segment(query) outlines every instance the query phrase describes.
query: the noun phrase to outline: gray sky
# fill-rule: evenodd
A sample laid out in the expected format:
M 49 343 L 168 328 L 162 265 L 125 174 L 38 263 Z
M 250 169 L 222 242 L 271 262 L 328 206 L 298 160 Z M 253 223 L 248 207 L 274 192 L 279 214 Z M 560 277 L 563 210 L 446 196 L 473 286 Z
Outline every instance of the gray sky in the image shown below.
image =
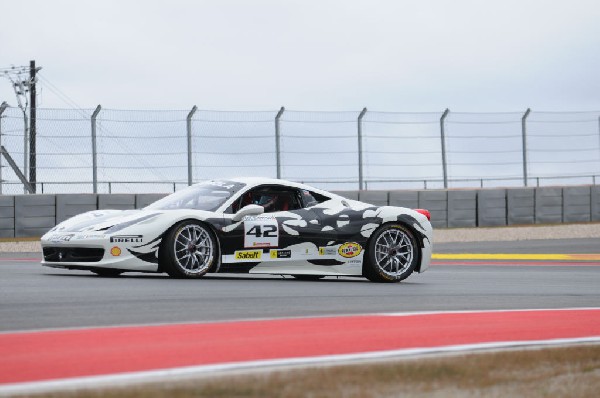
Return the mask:
M 521 0 L 485 1 L 265 1 L 68 1 L 2 1 L 0 17 L 0 66 L 27 65 L 31 58 L 44 68 L 40 74 L 84 109 L 101 103 L 106 108 L 137 109 L 189 109 L 194 103 L 202 109 L 244 110 L 272 110 L 282 105 L 297 110 L 360 110 L 363 106 L 382 111 L 437 111 L 448 107 L 455 111 L 517 111 L 530 107 L 535 110 L 600 110 L 600 2 L 596 0 L 542 1 Z M 41 107 L 68 107 L 42 82 Z M 0 99 L 15 105 L 15 97 L 6 79 L 0 79 Z

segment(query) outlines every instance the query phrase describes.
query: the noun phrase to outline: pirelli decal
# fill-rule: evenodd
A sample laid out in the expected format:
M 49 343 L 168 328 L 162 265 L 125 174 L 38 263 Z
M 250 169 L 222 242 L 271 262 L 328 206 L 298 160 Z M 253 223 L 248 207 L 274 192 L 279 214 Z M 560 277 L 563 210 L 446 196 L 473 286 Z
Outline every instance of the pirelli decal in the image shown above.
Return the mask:
M 236 251 L 235 254 L 235 260 L 260 260 L 262 256 L 262 250 L 245 250 L 243 251 Z

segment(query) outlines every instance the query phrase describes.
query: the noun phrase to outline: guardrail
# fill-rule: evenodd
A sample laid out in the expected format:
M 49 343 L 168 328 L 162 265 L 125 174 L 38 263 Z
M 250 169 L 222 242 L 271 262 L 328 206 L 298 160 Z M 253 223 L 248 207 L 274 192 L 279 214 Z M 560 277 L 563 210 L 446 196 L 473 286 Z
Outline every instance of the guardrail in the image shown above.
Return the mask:
M 171 193 L 188 186 L 188 181 L 176 181 L 160 180 L 158 181 L 97 181 L 98 190 L 103 193 L 132 193 L 132 189 L 135 193 Z M 430 190 L 441 189 L 443 185 L 443 179 L 364 179 L 364 190 L 378 190 L 384 187 L 392 187 L 396 190 L 401 189 L 419 189 Z M 589 175 L 557 176 L 530 176 L 528 186 L 535 187 L 554 186 L 559 183 L 565 186 L 588 184 L 593 185 L 600 185 L 600 175 L 590 174 Z M 54 194 L 69 193 L 91 192 L 92 185 L 90 181 L 50 181 L 46 182 L 37 182 L 35 192 L 43 194 L 54 193 Z M 522 179 L 516 178 L 472 178 L 468 179 L 454 179 L 448 180 L 454 184 L 458 184 L 463 188 L 492 188 L 501 185 L 506 188 L 522 187 Z M 303 180 L 299 182 L 329 190 L 344 189 L 344 187 L 356 185 L 357 181 L 353 180 Z M 23 184 L 15 182 L 2 182 L 6 186 L 12 186 L 22 188 Z M 17 189 L 11 188 L 9 192 L 13 192 Z M 323 185 L 330 185 L 330 187 L 323 187 Z
M 340 195 L 378 205 L 388 205 L 415 208 L 425 208 L 431 211 L 433 227 L 438 228 L 477 227 L 553 223 L 596 222 L 600 221 L 600 186 L 571 186 L 562 187 L 447 190 L 417 190 L 337 191 Z M 4 238 L 41 236 L 55 225 L 77 214 L 96 209 L 135 209 L 142 208 L 164 196 L 165 194 L 40 194 L 36 195 L 0 195 L 0 237 Z

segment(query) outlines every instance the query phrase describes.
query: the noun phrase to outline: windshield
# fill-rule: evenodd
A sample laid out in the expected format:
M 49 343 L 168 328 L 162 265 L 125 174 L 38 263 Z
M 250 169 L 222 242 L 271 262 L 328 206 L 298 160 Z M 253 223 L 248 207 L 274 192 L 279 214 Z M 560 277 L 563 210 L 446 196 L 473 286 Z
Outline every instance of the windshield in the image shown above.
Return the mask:
M 246 185 L 238 182 L 220 180 L 222 181 L 208 181 L 195 185 L 174 193 L 149 205 L 144 209 L 157 210 L 188 209 L 214 211 L 237 192 Z

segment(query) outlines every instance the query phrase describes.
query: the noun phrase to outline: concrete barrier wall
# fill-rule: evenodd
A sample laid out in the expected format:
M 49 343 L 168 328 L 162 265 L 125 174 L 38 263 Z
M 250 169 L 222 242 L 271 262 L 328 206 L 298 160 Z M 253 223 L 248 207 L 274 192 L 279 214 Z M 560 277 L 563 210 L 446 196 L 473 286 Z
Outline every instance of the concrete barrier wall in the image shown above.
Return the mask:
M 600 186 L 592 186 L 591 189 L 591 220 L 594 221 L 600 221 Z
M 135 208 L 137 209 L 141 209 L 149 205 L 154 202 L 167 196 L 166 194 L 136 194 L 135 197 Z
M 387 206 L 389 203 L 389 191 L 359 191 L 358 200 L 375 205 L 380 206 Z
M 459 191 L 448 191 L 448 227 L 452 228 L 455 227 L 477 227 L 477 191 L 473 190 L 461 190 Z
M 431 213 L 434 228 L 478 227 L 569 222 L 600 222 L 600 186 L 578 186 L 571 187 L 514 188 L 508 189 L 456 190 L 370 191 L 344 191 L 336 193 L 351 199 L 358 199 L 376 205 L 386 205 L 428 209 Z M 57 224 L 77 214 L 98 209 L 127 209 L 142 208 L 166 195 L 163 194 L 61 194 L 57 195 L 18 195 L 12 196 L 0 195 L 0 238 L 25 237 L 39 237 Z
M 56 195 L 18 195 L 14 197 L 15 203 L 15 237 L 21 237 L 40 236 L 44 234 L 56 224 Z
M 418 191 L 389 191 L 389 206 L 395 206 L 411 208 L 419 208 L 419 202 Z
M 358 200 L 359 196 L 359 191 L 331 191 L 343 197 L 353 200 Z
M 504 189 L 479 190 L 477 197 L 477 208 L 478 226 L 484 227 L 503 226 L 507 225 L 507 191 Z
M 102 210 L 107 209 L 126 210 L 135 209 L 135 194 L 98 194 L 98 209 Z
M 515 189 L 507 189 L 507 225 L 533 224 L 535 221 L 535 190 L 531 188 L 519 188 Z
M 69 194 L 56 194 L 56 224 L 74 216 L 88 211 L 97 210 L 98 208 L 98 195 L 94 194 L 81 194 L 77 195 Z
M 0 196 L 0 238 L 11 238 L 15 236 L 15 217 L 14 196 Z
M 551 187 L 535 188 L 535 224 L 556 223 L 561 223 L 562 221 L 563 206 L 562 193 L 562 188 Z
M 581 187 L 565 187 L 562 189 L 563 195 L 563 207 L 562 211 L 563 215 L 563 222 L 567 223 L 576 222 L 586 222 L 591 221 L 591 190 L 589 186 L 585 186 Z
M 440 228 L 444 228 L 448 226 L 448 191 L 439 190 L 441 191 L 433 190 L 426 190 L 422 191 L 419 191 L 418 195 L 419 201 L 419 208 L 430 210 L 431 216 L 431 221 L 433 227 Z

